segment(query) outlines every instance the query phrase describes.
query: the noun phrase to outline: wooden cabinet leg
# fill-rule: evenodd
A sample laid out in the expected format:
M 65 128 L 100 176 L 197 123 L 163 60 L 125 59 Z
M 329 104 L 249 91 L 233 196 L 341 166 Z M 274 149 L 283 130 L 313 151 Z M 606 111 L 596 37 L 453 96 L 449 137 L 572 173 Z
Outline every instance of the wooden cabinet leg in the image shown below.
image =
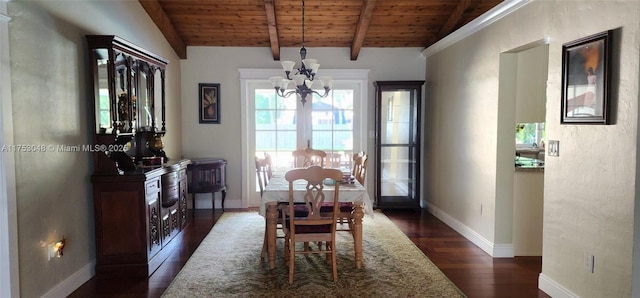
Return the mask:
M 221 205 L 223 206 L 221 206 L 223 213 L 224 211 L 224 203 L 226 196 L 226 190 L 222 190 L 222 196 Z
M 192 193 L 192 217 L 195 217 L 195 213 L 196 205 L 195 206 L 196 193 Z

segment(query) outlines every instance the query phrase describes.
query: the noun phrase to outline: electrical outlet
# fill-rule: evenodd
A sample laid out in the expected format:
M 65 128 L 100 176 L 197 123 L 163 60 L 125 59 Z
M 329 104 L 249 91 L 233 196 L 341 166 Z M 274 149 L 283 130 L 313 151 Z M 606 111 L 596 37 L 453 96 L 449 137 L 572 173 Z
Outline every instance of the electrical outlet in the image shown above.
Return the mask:
M 480 214 L 482 217 L 483 213 L 483 204 L 480 204 Z
M 584 254 L 584 264 L 585 270 L 591 273 L 594 273 L 594 255 L 589 254 L 591 253 L 585 251 Z

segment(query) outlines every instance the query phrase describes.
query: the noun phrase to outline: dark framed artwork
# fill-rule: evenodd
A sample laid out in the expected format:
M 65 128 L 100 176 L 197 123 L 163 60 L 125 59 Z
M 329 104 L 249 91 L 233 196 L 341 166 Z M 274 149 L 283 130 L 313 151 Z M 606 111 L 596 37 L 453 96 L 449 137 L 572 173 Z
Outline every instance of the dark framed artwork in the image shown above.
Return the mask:
M 199 123 L 216 124 L 220 124 L 220 84 L 214 83 L 199 83 Z
M 561 124 L 609 124 L 611 63 L 611 49 L 613 29 L 563 44 L 562 49 L 562 73 Z

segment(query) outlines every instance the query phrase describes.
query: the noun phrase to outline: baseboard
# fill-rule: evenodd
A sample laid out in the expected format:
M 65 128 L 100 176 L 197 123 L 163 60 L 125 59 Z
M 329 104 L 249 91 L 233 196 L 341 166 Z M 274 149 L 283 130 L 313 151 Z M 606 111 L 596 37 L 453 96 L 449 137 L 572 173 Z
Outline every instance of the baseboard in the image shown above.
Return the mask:
M 196 209 L 212 209 L 212 202 L 210 194 L 199 194 L 196 197 Z M 230 199 L 228 196 L 225 200 L 225 209 L 243 208 L 241 200 Z M 221 193 L 216 193 L 215 204 L 215 210 L 222 209 Z M 191 206 L 192 200 L 189 195 L 188 202 L 188 208 L 191 209 L 193 208 L 192 204 Z
M 476 232 L 453 217 L 433 205 L 426 203 L 427 210 L 436 217 L 452 228 L 484 251 L 492 257 L 497 258 L 510 258 L 514 257 L 514 251 L 513 244 L 495 244 Z
M 42 298 L 48 298 L 67 297 L 73 292 L 89 280 L 95 275 L 95 261 L 93 261 L 88 264 L 55 286 L 42 296 Z
M 554 298 L 575 298 L 579 297 L 579 296 L 570 291 L 552 279 L 542 273 L 539 275 L 538 288 L 542 291 Z

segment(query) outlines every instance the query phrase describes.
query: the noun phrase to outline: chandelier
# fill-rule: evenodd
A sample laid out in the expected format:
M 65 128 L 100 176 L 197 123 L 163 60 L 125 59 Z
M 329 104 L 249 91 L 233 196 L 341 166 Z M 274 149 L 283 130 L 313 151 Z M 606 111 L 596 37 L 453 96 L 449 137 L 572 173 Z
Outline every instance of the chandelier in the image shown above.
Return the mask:
M 286 76 L 282 77 L 279 76 L 270 78 L 271 84 L 275 88 L 277 95 L 285 98 L 295 93 L 300 96 L 303 106 L 307 100 L 307 96 L 311 94 L 315 94 L 321 97 L 326 97 L 333 86 L 333 79 L 330 77 L 323 77 L 319 78 L 319 82 L 324 91 L 323 95 L 317 91 L 311 89 L 318 71 L 320 64 L 318 64 L 316 59 L 307 59 L 306 56 L 307 52 L 304 46 L 304 15 L 305 9 L 304 0 L 302 0 L 302 46 L 300 50 L 301 66 L 297 68 L 295 74 L 290 74 L 294 71 L 295 61 L 282 61 L 281 64 Z M 286 90 L 292 80 L 295 84 L 295 90 Z

